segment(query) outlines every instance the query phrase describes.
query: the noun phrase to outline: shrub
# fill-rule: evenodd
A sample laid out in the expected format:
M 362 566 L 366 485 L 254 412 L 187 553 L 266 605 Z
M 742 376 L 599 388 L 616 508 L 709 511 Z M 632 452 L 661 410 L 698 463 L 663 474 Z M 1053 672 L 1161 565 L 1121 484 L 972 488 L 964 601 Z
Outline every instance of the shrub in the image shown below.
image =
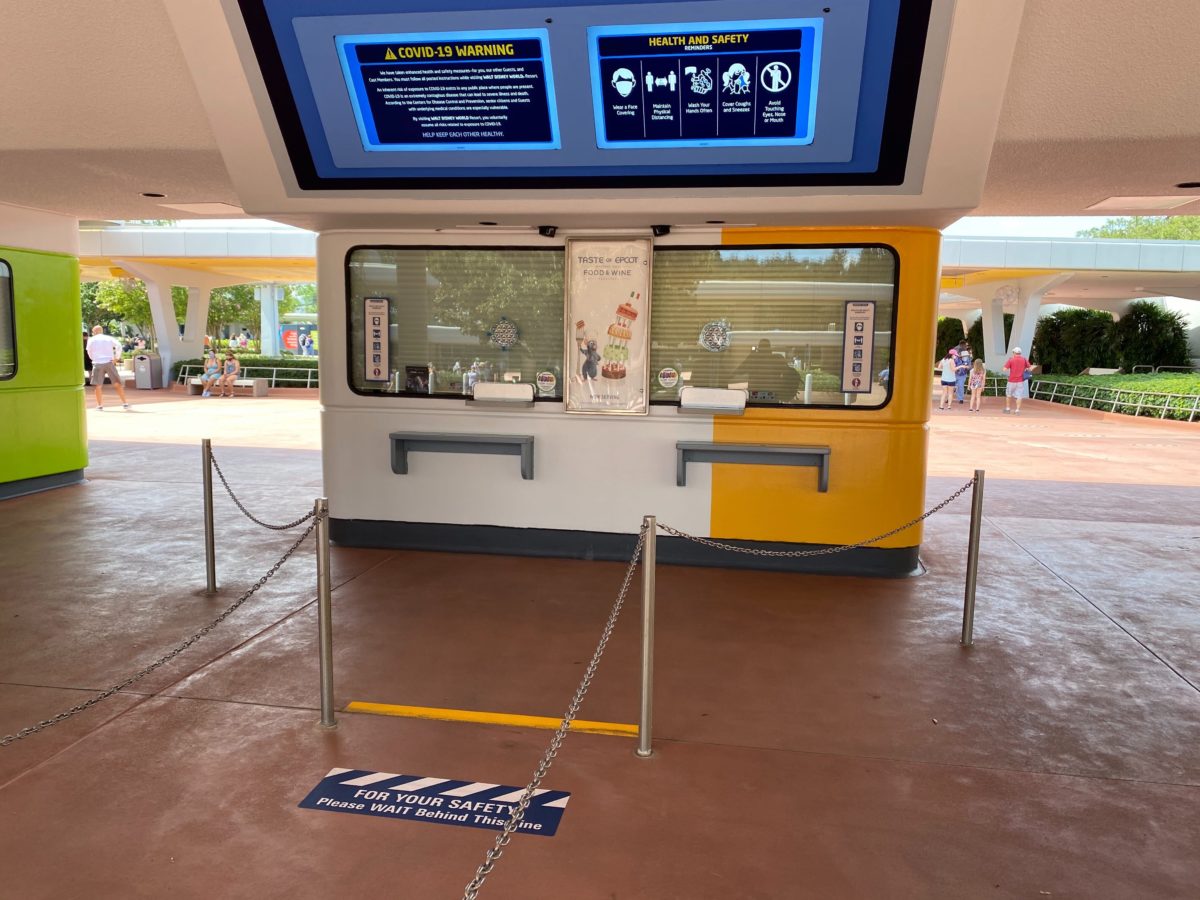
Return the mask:
M 1174 373 L 1142 373 L 1135 375 L 1103 375 L 1099 376 L 1061 375 L 1046 379 L 1069 387 L 1058 388 L 1054 401 L 1075 406 L 1125 414 L 1195 421 L 1196 396 L 1200 396 L 1200 374 Z M 1172 398 L 1164 397 L 1168 394 L 1178 395 Z M 1045 395 L 1038 399 L 1049 399 Z
M 1089 367 L 1115 368 L 1118 363 L 1114 333 L 1115 324 L 1111 314 L 1102 310 L 1070 308 L 1039 318 L 1034 340 L 1033 361 L 1041 365 L 1042 374 L 1077 374 Z
M 950 317 L 938 317 L 934 351 L 934 363 L 942 359 L 950 348 L 955 347 L 964 339 L 965 335 L 961 319 Z
M 1132 303 L 1127 311 L 1117 323 L 1115 331 L 1117 348 L 1122 367 L 1129 372 L 1135 365 L 1164 366 L 1189 366 L 1187 333 L 1184 318 L 1181 313 L 1168 310 L 1150 301 L 1140 300 Z
M 800 389 L 803 391 L 805 376 L 812 373 L 812 378 L 811 387 L 814 392 L 840 392 L 841 388 L 841 379 L 840 375 L 815 371 L 801 373 L 801 382 Z

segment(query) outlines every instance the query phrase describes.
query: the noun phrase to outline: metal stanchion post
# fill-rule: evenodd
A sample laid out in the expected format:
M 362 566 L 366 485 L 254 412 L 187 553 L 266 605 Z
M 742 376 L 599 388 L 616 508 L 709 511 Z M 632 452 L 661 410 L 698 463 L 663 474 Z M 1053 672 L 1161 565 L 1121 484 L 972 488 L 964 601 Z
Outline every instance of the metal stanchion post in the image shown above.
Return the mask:
M 327 498 L 320 498 L 315 501 L 314 514 L 316 519 L 318 607 L 321 703 L 321 726 L 336 727 L 333 706 L 333 672 L 332 627 L 328 506 Z
M 642 652 L 641 715 L 639 725 L 639 746 L 635 752 L 638 757 L 646 758 L 652 755 L 651 721 L 652 717 L 654 613 L 655 593 L 656 541 L 657 528 L 655 516 L 645 516 L 643 527 L 647 530 L 642 554 L 643 584 L 642 613 Z
M 204 515 L 205 552 L 207 583 L 206 590 L 209 595 L 217 592 L 216 578 L 214 523 L 211 439 L 202 439 L 202 464 Z
M 973 642 L 973 625 L 978 564 L 980 531 L 982 515 L 984 486 L 984 470 L 975 470 L 974 484 L 972 491 L 972 501 L 964 605 L 962 633 L 960 642 L 962 646 L 971 646 Z

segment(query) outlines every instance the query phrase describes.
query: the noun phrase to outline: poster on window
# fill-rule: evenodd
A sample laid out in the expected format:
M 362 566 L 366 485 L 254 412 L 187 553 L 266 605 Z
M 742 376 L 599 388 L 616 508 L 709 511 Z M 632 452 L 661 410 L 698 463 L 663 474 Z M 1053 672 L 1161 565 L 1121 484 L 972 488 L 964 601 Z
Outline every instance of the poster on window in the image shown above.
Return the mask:
M 388 354 L 389 324 L 389 300 L 385 297 L 369 297 L 364 299 L 364 380 L 370 382 L 387 382 L 390 378 Z
M 565 408 L 569 412 L 612 414 L 647 414 L 648 406 L 649 291 L 651 272 L 651 240 L 631 238 L 627 239 L 570 240 L 567 244 L 566 314 Z

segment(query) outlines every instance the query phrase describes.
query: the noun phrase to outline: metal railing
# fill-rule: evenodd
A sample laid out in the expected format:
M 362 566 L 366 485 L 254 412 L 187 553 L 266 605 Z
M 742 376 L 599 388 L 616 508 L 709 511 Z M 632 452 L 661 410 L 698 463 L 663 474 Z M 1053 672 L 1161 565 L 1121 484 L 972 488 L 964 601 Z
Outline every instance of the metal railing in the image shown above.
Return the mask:
M 1131 370 L 1131 374 L 1139 374 L 1140 370 L 1150 374 L 1155 374 L 1166 371 L 1178 371 L 1187 373 L 1191 373 L 1200 371 L 1200 367 L 1193 365 L 1181 366 L 1159 365 L 1161 366 L 1139 365 L 1134 365 Z
M 328 528 L 328 513 L 324 498 L 316 501 L 313 511 L 288 527 L 302 524 L 311 518 L 316 518 L 285 551 L 269 570 L 214 619 L 158 659 L 100 693 L 63 712 L 7 735 L 0 736 L 0 747 L 4 747 L 66 720 L 127 688 L 178 656 L 215 629 L 245 603 L 273 577 L 314 531 L 318 532 L 318 576 L 319 600 L 323 610 L 321 644 L 322 724 L 333 728 L 332 699 L 331 638 L 324 633 L 329 629 Z M 212 553 L 212 518 L 211 475 L 205 475 L 205 501 L 206 565 L 210 595 L 215 592 L 215 559 Z M 210 440 L 204 439 L 202 453 L 206 468 L 210 465 L 220 471 L 212 455 Z M 244 508 L 234 497 L 234 502 L 245 512 Z
M 319 370 L 315 368 L 299 367 L 250 366 L 242 366 L 238 374 L 238 378 L 267 378 L 270 386 L 319 387 Z M 183 385 L 191 377 L 197 377 L 203 373 L 205 367 L 201 365 L 185 364 L 180 366 L 177 383 Z M 296 376 L 278 374 L 280 373 L 303 373 Z
M 215 470 L 230 499 L 244 516 L 261 527 L 275 531 L 284 531 L 300 526 L 312 518 L 313 522 L 304 535 L 316 530 L 316 577 L 317 585 L 319 657 L 320 664 L 321 726 L 336 727 L 334 712 L 330 556 L 330 541 L 327 498 L 317 498 L 311 511 L 291 522 L 276 525 L 265 522 L 254 516 L 236 496 L 212 452 L 210 439 L 203 439 L 202 448 L 205 524 L 207 593 L 216 592 L 216 578 L 211 470 Z
M 1151 392 L 1139 389 L 1108 387 L 1096 385 L 1053 381 L 1036 377 L 1030 386 L 1030 397 L 1077 406 L 1086 401 L 1088 409 L 1094 409 L 1098 404 L 1103 408 L 1106 404 L 1109 412 L 1115 412 L 1121 406 L 1132 407 L 1134 416 L 1140 416 L 1144 410 L 1157 413 L 1161 420 L 1174 408 L 1181 413 L 1188 413 L 1187 422 L 1193 422 L 1200 413 L 1200 394 L 1190 394 L 1159 392 Z M 1181 401 L 1183 406 L 1174 406 L 1175 401 Z M 1107 397 L 1100 394 L 1112 394 Z
M 531 800 L 551 767 L 590 686 L 621 611 L 640 559 L 643 569 L 641 699 L 637 756 L 645 759 L 653 756 L 651 735 L 656 551 L 657 532 L 660 528 L 668 534 L 718 549 L 776 557 L 807 557 L 831 554 L 869 545 L 914 526 L 973 488 L 961 645 L 971 647 L 973 626 L 980 526 L 982 515 L 984 471 L 976 469 L 973 478 L 944 500 L 908 523 L 876 537 L 853 544 L 792 551 L 765 550 L 731 545 L 687 534 L 657 521 L 655 516 L 645 515 L 621 585 L 592 658 L 560 723 L 532 778 L 511 810 L 495 841 L 463 893 L 463 900 L 476 900 L 487 878 L 494 870 L 522 820 Z
M 978 550 L 983 504 L 984 470 L 975 470 L 973 478 L 942 501 L 911 521 L 880 535 L 851 544 L 799 550 L 770 550 L 735 545 L 691 535 L 660 522 L 653 516 L 644 516 L 641 533 L 645 534 L 643 552 L 643 608 L 642 689 L 638 757 L 652 756 L 650 730 L 652 702 L 653 644 L 655 592 L 654 566 L 656 561 L 656 536 L 659 529 L 672 536 L 715 549 L 758 556 L 782 558 L 797 558 L 829 555 L 868 546 L 909 529 L 947 506 L 970 489 L 972 493 L 971 521 L 968 544 L 968 557 L 965 582 L 963 622 L 960 642 L 964 647 L 973 645 L 973 626 L 978 565 Z

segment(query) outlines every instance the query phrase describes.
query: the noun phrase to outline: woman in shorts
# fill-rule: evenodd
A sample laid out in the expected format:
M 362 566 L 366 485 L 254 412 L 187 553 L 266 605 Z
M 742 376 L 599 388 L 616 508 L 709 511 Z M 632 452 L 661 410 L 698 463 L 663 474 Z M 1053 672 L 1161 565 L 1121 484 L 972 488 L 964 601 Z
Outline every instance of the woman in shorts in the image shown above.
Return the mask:
M 204 370 L 200 377 L 202 389 L 202 397 L 207 397 L 211 396 L 212 387 L 215 387 L 220 377 L 220 365 L 215 350 L 210 349 L 205 359 L 204 366 Z
M 221 375 L 219 377 L 221 392 L 219 396 L 232 398 L 234 385 L 240 371 L 240 364 L 232 350 L 227 349 Z
M 952 402 L 957 378 L 956 371 L 958 363 L 956 350 L 951 349 L 938 364 L 937 368 L 940 374 L 941 391 L 938 410 L 952 409 Z

